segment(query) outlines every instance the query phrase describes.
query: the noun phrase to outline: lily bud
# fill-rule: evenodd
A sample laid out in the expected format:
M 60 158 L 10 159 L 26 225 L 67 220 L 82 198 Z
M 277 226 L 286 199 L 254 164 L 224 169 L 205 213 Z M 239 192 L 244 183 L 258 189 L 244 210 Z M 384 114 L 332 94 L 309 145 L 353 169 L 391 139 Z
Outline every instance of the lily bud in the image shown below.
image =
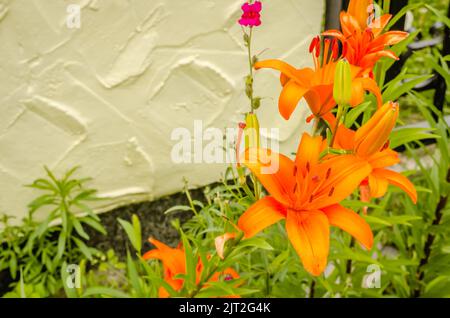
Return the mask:
M 348 105 L 351 99 L 352 95 L 352 81 L 350 65 L 346 60 L 340 60 L 336 66 L 335 72 L 333 92 L 333 96 L 335 101 L 338 105 Z
M 381 150 L 385 145 L 389 138 L 390 134 L 396 123 L 399 113 L 399 107 L 398 103 L 388 102 L 376 111 L 372 118 L 357 131 L 354 138 L 355 144 L 355 151 L 358 155 L 363 157 L 370 156 Z
M 246 116 L 246 126 L 244 130 L 245 142 L 245 149 L 252 148 L 259 148 L 260 143 L 259 142 L 259 122 L 256 114 L 254 113 L 248 113 Z

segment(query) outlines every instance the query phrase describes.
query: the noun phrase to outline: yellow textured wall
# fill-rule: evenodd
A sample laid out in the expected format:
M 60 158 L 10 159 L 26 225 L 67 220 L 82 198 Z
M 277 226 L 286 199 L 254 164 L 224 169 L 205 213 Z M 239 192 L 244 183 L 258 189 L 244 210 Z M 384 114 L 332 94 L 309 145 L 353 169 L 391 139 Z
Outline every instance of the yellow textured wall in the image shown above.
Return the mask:
M 235 127 L 248 107 L 243 90 L 243 79 L 248 69 L 241 31 L 236 22 L 240 14 L 241 0 L 9 0 L 0 1 L 0 211 L 20 218 L 26 214 L 26 205 L 37 193 L 22 186 L 43 175 L 43 164 L 60 173 L 75 165 L 82 165 L 81 175 L 94 177 L 93 185 L 106 200 L 101 203 L 103 209 L 134 201 L 152 199 L 181 190 L 183 177 L 187 178 L 191 186 L 204 185 L 219 179 L 225 165 L 186 164 L 174 165 L 169 154 L 176 141 L 171 141 L 171 131 L 178 126 L 192 130 L 194 119 L 202 120 L 206 127 Z M 320 30 L 324 1 L 294 0 L 265 0 L 263 4 L 263 25 L 257 29 L 254 40 L 255 52 L 267 49 L 262 58 L 282 58 L 299 67 L 312 64 L 307 53 L 309 42 Z M 277 76 L 273 71 L 258 72 L 256 92 L 264 97 L 261 108 L 261 127 L 281 127 L 280 141 L 282 151 L 295 150 L 304 121 L 306 107 L 300 106 L 288 123 L 281 118 L 276 107 L 279 88 Z M 79 29 L 66 27 L 69 4 L 81 4 L 81 25 Z

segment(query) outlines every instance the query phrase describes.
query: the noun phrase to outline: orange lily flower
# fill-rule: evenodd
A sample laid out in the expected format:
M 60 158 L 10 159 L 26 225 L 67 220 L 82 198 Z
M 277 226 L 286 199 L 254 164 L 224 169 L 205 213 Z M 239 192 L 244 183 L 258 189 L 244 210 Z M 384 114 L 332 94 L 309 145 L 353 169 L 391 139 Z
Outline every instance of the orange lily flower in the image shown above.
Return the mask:
M 336 41 L 324 40 L 324 49 L 321 58 L 320 40 L 318 36 L 311 41 L 310 50 L 313 56 L 314 65 L 314 69 L 309 68 L 297 69 L 285 62 L 278 60 L 271 59 L 257 62 L 254 66 L 257 70 L 263 68 L 269 68 L 277 70 L 281 72 L 280 81 L 283 88 L 279 98 L 279 112 L 287 121 L 301 99 L 305 98 L 315 118 L 322 117 L 335 107 L 336 103 L 333 98 L 333 87 L 335 71 L 338 57 L 338 47 Z M 372 92 L 377 98 L 379 105 L 382 104 L 381 94 L 380 90 L 375 81 L 369 78 L 364 78 L 359 76 L 361 69 L 352 65 L 351 67 L 352 81 L 352 96 L 351 105 L 356 106 L 362 102 L 366 90 Z
M 331 30 L 321 33 L 325 36 L 331 36 L 338 39 L 342 42 L 344 48 L 343 55 L 349 62 L 349 63 L 362 68 L 363 72 L 366 76 L 372 73 L 373 68 L 378 60 L 382 57 L 389 57 L 397 60 L 398 58 L 393 51 L 384 49 L 388 46 L 393 45 L 403 40 L 408 36 L 408 32 L 396 31 L 382 32 L 390 20 L 392 16 L 388 14 L 383 15 L 370 22 L 368 18 L 372 16 L 373 6 L 373 0 L 351 0 L 349 4 L 347 12 L 341 12 L 340 17 L 342 32 L 337 30 Z
M 376 198 L 383 196 L 386 192 L 389 184 L 399 187 L 408 194 L 415 204 L 417 201 L 417 194 L 413 184 L 405 177 L 399 173 L 385 168 L 399 163 L 398 154 L 389 148 L 389 136 L 395 125 L 399 112 L 399 107 L 398 103 L 388 102 L 376 111 L 370 120 L 356 131 L 351 130 L 342 125 L 339 126 L 333 147 L 353 151 L 354 157 L 360 160 L 365 160 L 372 168 L 372 172 L 369 174 L 368 179 L 363 182 L 361 186 L 363 201 L 368 201 L 371 197 Z M 334 128 L 335 122 L 334 117 L 329 116 L 331 119 L 330 125 Z
M 337 226 L 351 234 L 369 250 L 373 243 L 373 235 L 369 226 L 358 214 L 349 209 L 343 207 L 339 203 L 351 193 L 370 172 L 371 168 L 364 160 L 355 159 L 349 162 L 345 156 L 333 158 L 323 163 L 318 162 L 320 154 L 326 147 L 326 143 L 320 136 L 312 137 L 305 132 L 300 143 L 295 161 L 281 154 L 275 153 L 267 149 L 247 149 L 243 162 L 258 178 L 269 194 L 252 205 L 238 220 L 238 226 L 244 233 L 244 238 L 249 238 L 271 225 L 285 218 L 288 237 L 307 271 L 316 276 L 321 274 L 326 266 L 329 249 L 329 225 Z M 275 161 L 279 169 L 274 173 L 268 174 L 264 173 Z
M 175 278 L 176 275 L 182 274 L 186 274 L 185 252 L 181 247 L 173 248 L 151 237 L 148 241 L 157 248 L 149 251 L 143 255 L 143 260 L 154 259 L 158 259 L 162 261 L 164 270 L 164 279 L 176 292 L 182 289 L 184 283 L 184 279 Z M 230 280 L 239 278 L 237 272 L 230 268 L 228 268 L 222 272 L 213 274 L 209 282 L 213 282 L 218 281 L 223 278 L 225 280 Z M 198 285 L 203 269 L 203 264 L 199 258 L 196 269 L 196 280 Z M 166 298 L 170 295 L 164 287 L 160 287 L 159 292 L 159 298 Z

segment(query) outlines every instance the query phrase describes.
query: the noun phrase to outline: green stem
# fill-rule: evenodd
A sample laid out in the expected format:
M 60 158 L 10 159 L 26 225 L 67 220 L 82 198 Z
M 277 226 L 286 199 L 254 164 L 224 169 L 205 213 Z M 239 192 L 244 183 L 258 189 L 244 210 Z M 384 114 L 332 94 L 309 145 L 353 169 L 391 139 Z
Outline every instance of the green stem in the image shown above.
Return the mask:
M 251 80 L 251 84 L 250 97 L 249 95 L 250 100 L 250 104 L 251 112 L 253 111 L 253 66 L 251 50 L 251 43 L 252 39 L 253 29 L 254 28 L 250 27 L 249 38 L 247 45 L 248 56 L 249 66 L 249 73 Z
M 330 145 L 330 147 L 333 147 L 334 145 L 335 140 L 338 128 L 342 117 L 343 111 L 343 105 L 338 105 L 338 109 L 336 121 L 335 127 L 333 129 L 332 133 L 332 137 Z

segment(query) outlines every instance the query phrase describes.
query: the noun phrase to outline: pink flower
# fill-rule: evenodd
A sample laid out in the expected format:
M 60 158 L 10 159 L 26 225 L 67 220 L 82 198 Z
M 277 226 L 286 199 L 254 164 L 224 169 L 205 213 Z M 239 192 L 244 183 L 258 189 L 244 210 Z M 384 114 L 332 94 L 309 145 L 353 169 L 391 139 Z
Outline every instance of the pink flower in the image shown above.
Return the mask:
M 262 9 L 262 4 L 260 1 L 256 1 L 254 4 L 246 3 L 242 5 L 243 14 L 242 15 L 240 20 L 238 21 L 240 25 L 245 26 L 251 26 L 249 27 L 257 26 L 261 25 L 260 14 L 260 13 Z

